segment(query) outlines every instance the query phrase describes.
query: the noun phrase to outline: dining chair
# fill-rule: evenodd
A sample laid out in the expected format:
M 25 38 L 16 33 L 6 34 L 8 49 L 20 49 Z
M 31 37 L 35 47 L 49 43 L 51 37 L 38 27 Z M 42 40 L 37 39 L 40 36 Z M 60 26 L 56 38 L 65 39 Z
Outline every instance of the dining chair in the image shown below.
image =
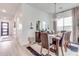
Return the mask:
M 43 47 L 44 48 L 48 50 L 47 56 L 48 54 L 49 56 L 50 47 L 51 49 L 52 45 L 51 46 L 48 40 L 48 34 L 46 32 L 42 32 L 39 34 L 41 34 L 40 38 L 41 36 L 41 49 L 40 53 L 42 54 Z
M 65 52 L 67 52 L 67 47 L 69 47 L 70 42 L 70 38 L 71 32 L 67 32 L 64 34 L 66 34 L 64 38 L 65 39 L 65 43 L 64 48 L 65 46 Z
M 65 34 L 63 33 L 58 33 L 57 37 L 59 37 L 59 47 L 58 45 L 58 49 L 60 46 L 62 54 L 64 57 L 63 45 L 64 47 L 64 38 Z M 57 38 L 52 38 L 52 40 L 55 40 L 51 43 L 55 45 L 54 46 L 55 48 L 57 46 L 56 41 L 57 40 L 58 40 Z M 57 49 L 57 48 L 56 48 L 56 49 Z
M 60 46 L 62 51 L 62 55 L 64 55 L 64 48 L 66 53 L 67 52 L 67 48 L 69 43 L 70 43 L 70 33 L 72 32 L 64 32 L 63 35 L 62 39 L 60 41 Z
M 62 55 L 64 56 L 64 48 L 66 53 L 67 50 L 68 44 L 69 42 L 70 44 L 70 33 L 72 32 L 61 32 L 63 33 L 61 39 L 59 43 L 59 45 L 61 48 Z

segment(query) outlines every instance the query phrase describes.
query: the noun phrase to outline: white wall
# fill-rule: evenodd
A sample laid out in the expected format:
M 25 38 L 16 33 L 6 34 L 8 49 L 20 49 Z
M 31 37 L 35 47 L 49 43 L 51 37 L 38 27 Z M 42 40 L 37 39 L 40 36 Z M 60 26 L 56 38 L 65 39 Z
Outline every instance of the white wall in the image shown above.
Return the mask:
M 42 22 L 43 21 L 45 21 L 47 25 L 48 23 L 51 30 L 53 28 L 53 24 L 52 26 L 51 23 L 52 17 L 48 14 L 35 8 L 30 6 L 31 5 L 23 4 L 22 4 L 20 8 L 16 14 L 15 19 L 17 20 L 17 32 L 19 39 L 19 40 L 21 44 L 22 45 L 27 44 L 28 40 L 28 37 L 33 36 L 35 38 L 36 25 L 36 21 L 39 20 Z M 31 21 L 33 23 L 33 27 L 34 27 L 31 31 L 30 26 L 30 25 Z M 22 24 L 22 29 L 19 30 L 18 27 L 19 25 L 18 24 Z M 19 20 L 16 19 L 19 18 Z M 21 17 L 20 15 L 21 13 Z M 53 22 L 52 21 L 52 23 L 53 23 Z

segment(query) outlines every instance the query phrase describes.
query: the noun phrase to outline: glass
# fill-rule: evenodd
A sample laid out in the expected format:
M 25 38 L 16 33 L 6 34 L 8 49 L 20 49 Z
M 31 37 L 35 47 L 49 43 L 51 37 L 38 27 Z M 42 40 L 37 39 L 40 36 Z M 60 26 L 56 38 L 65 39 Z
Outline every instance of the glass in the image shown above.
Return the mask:
M 72 17 L 64 17 L 66 18 L 61 18 L 57 19 L 57 31 L 61 31 L 64 30 L 68 31 L 72 31 Z

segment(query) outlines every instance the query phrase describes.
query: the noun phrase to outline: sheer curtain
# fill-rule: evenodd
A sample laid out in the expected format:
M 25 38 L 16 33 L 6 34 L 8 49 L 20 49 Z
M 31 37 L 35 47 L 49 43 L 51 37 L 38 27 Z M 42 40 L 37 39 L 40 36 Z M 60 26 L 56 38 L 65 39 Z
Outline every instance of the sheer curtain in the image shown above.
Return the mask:
M 79 30 L 78 28 L 79 16 L 79 7 L 75 7 L 77 8 L 73 8 L 72 13 L 73 25 L 73 42 L 78 43 Z

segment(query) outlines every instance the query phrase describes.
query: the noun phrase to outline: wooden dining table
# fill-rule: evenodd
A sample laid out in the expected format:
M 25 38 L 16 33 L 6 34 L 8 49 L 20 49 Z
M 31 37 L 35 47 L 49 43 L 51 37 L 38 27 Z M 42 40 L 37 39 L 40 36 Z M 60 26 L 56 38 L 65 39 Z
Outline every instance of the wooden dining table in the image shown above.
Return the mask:
M 48 34 L 48 40 L 51 45 L 54 37 L 55 38 L 56 44 L 56 55 L 59 55 L 59 46 L 60 36 L 59 38 L 57 34 Z

